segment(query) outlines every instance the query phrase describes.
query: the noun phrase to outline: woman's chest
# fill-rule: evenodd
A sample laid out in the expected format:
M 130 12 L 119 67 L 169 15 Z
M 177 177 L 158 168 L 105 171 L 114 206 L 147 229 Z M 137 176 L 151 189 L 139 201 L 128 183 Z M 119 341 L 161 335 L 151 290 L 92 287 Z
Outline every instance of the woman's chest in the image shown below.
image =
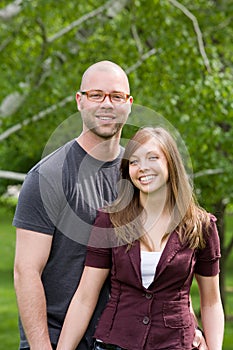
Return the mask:
M 192 280 L 193 276 L 196 259 L 195 252 L 191 249 L 177 245 L 172 248 L 166 246 L 156 264 L 151 264 L 152 268 L 157 267 L 154 271 L 154 278 L 152 287 L 161 289 L 165 284 L 168 289 L 169 286 L 179 288 L 186 283 L 190 284 Z M 125 247 L 114 248 L 112 256 L 113 260 L 112 278 L 118 281 L 118 282 L 142 287 L 142 258 L 139 245 L 137 244 L 127 251 Z

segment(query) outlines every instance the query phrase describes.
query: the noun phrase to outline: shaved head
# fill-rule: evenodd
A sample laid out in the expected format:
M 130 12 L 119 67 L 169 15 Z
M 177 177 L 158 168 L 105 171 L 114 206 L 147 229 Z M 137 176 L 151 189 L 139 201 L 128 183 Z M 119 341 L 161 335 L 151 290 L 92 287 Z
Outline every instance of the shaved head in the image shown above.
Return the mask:
M 93 77 L 94 77 L 95 73 L 100 72 L 108 74 L 109 73 L 114 73 L 121 77 L 121 78 L 126 90 L 125 93 L 130 93 L 128 78 L 125 72 L 120 66 L 115 63 L 110 61 L 105 60 L 96 63 L 87 68 L 82 77 L 81 85 L 80 86 L 80 90 L 83 90 L 88 89 L 88 86 Z

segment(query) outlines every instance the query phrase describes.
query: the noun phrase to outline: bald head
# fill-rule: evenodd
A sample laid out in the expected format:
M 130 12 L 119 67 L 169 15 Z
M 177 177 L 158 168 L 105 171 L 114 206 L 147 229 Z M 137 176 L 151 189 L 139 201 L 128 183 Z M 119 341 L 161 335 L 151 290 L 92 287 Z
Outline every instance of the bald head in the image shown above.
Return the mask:
M 91 86 L 96 80 L 100 82 L 101 84 L 101 74 L 102 72 L 103 76 L 110 75 L 114 75 L 119 78 L 122 82 L 122 84 L 126 93 L 130 93 L 130 89 L 129 85 L 128 78 L 124 70 L 118 65 L 117 64 L 110 61 L 105 60 L 96 63 L 87 68 L 82 77 L 81 85 L 80 86 L 80 90 L 97 89 L 99 89 L 98 86 Z M 99 79 L 97 77 L 98 75 Z

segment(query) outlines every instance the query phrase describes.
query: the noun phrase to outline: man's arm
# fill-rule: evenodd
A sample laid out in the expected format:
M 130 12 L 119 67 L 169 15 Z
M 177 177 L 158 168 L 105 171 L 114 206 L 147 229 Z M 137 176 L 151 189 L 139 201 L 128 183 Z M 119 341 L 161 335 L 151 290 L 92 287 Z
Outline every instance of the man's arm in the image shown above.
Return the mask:
M 14 269 L 14 282 L 19 312 L 26 336 L 32 350 L 52 350 L 47 324 L 46 302 L 43 285 L 42 286 L 41 275 L 48 258 L 50 252 L 52 240 L 52 236 L 45 234 L 17 228 L 16 233 L 16 247 Z

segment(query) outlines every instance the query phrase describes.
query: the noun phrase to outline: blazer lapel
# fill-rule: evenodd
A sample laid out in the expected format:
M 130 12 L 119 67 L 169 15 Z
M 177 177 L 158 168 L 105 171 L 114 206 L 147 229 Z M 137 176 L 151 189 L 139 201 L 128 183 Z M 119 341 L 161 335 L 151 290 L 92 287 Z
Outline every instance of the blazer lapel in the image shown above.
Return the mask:
M 156 281 L 159 277 L 161 273 L 163 273 L 167 266 L 174 257 L 182 248 L 182 246 L 179 240 L 178 234 L 177 234 L 176 231 L 172 232 L 165 246 L 158 264 L 157 267 L 155 276 L 154 281 Z M 134 245 L 129 249 L 128 254 L 132 265 L 135 272 L 140 285 L 142 285 L 141 268 L 140 244 L 140 242 L 139 241 L 135 241 Z
M 163 273 L 167 266 L 177 253 L 181 250 L 182 246 L 179 240 L 178 233 L 177 235 L 176 231 L 173 231 L 168 239 L 168 240 L 165 246 L 158 264 L 157 267 L 154 281 Z
M 130 260 L 140 284 L 142 284 L 141 271 L 140 265 L 141 260 L 140 255 L 140 245 L 139 241 L 135 241 L 134 245 L 130 248 L 128 252 Z

